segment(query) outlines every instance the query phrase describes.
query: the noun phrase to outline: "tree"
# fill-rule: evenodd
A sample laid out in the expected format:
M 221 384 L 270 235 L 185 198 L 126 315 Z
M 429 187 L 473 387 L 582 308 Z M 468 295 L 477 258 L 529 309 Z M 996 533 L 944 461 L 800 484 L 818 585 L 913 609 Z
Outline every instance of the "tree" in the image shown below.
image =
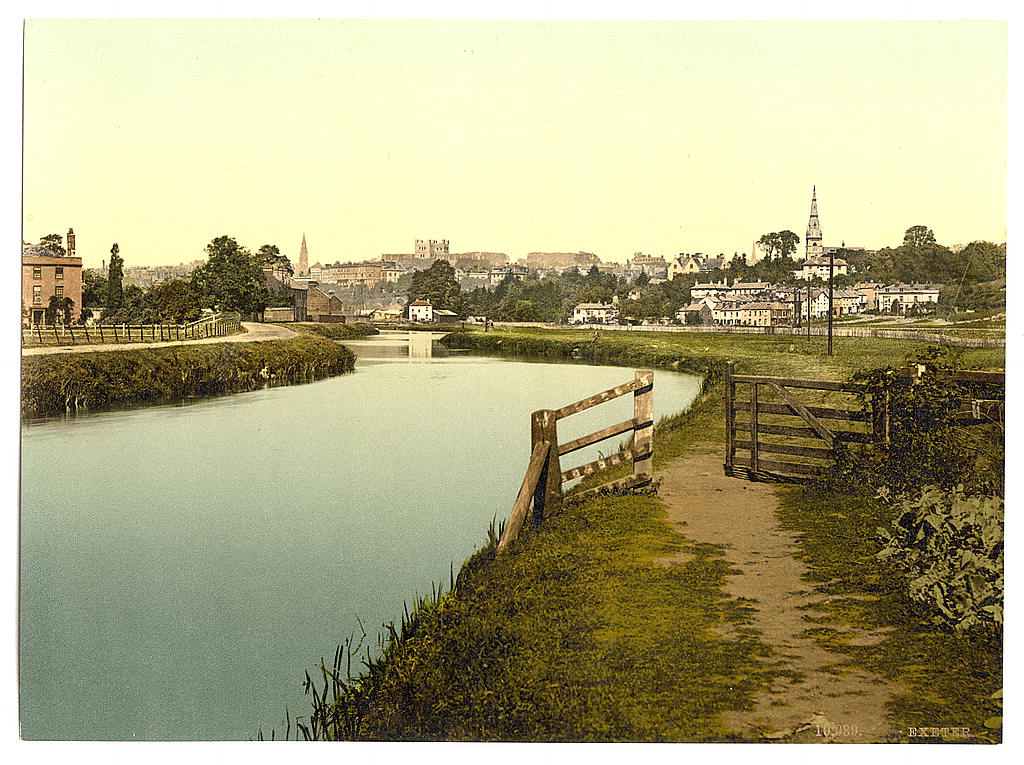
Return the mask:
M 276 245 L 264 244 L 259 249 L 256 254 L 256 259 L 259 264 L 260 268 L 274 268 L 278 270 L 284 271 L 290 275 L 294 273 L 293 267 L 287 256 L 281 254 L 280 250 Z
M 67 254 L 62 243 L 64 238 L 59 234 L 50 234 L 42 237 L 39 243 L 40 245 L 55 255 L 63 257 Z
M 214 239 L 206 247 L 208 258 L 207 262 L 193 271 L 191 278 L 191 284 L 203 305 L 225 311 L 237 311 L 244 314 L 260 313 L 266 306 L 268 295 L 261 268 L 257 260 L 246 248 L 241 246 L 234 238 L 224 235 Z
M 932 230 L 922 225 L 916 225 L 909 228 L 905 233 L 903 244 L 908 247 L 918 249 L 930 244 L 935 244 L 936 240 Z
M 106 314 L 116 312 L 121 306 L 124 298 L 123 281 L 123 270 L 124 260 L 120 257 L 118 244 L 114 243 L 111 249 L 111 259 L 108 266 L 107 281 Z
M 55 295 L 50 297 L 49 302 L 44 312 L 44 323 L 51 325 L 63 324 L 67 325 L 71 324 L 72 312 L 74 305 L 74 301 L 68 297 L 59 298 Z
M 780 232 L 773 232 L 761 236 L 758 242 L 764 249 L 766 253 L 765 260 L 776 260 L 790 257 L 795 252 L 800 241 L 799 236 L 791 231 L 785 230 Z
M 146 293 L 145 300 L 156 322 L 165 323 L 181 324 L 198 319 L 200 315 L 200 297 L 190 282 L 182 279 L 172 279 L 153 285 Z
M 105 301 L 107 297 L 108 283 L 107 277 L 90 269 L 83 271 L 82 279 L 82 306 L 91 306 L 102 305 Z
M 413 275 L 411 284 L 407 294 L 409 303 L 422 299 L 428 299 L 435 310 L 454 310 L 459 307 L 460 286 L 455 277 L 455 269 L 445 260 L 436 260 L 429 268 L 417 272 Z

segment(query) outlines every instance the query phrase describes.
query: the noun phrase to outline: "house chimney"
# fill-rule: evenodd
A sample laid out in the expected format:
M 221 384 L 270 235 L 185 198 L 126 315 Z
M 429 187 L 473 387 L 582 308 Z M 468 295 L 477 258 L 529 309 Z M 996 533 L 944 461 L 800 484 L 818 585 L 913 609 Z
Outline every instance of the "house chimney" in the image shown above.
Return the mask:
M 66 237 L 66 251 L 68 257 L 75 257 L 75 235 L 73 229 L 69 227 Z

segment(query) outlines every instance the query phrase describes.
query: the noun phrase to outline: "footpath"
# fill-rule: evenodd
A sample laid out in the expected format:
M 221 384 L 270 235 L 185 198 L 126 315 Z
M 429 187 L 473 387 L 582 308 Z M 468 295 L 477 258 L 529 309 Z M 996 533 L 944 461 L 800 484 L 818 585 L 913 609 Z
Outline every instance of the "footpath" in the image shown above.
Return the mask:
M 249 322 L 241 322 L 242 327 L 247 331 L 239 334 L 193 340 L 179 340 L 167 341 L 56 346 L 22 348 L 22 356 L 73 353 L 78 353 L 128 350 L 142 348 L 155 348 L 182 345 L 193 345 L 222 343 L 253 342 L 288 339 L 297 335 L 294 331 L 280 325 Z
M 780 526 L 775 514 L 777 503 L 772 485 L 724 476 L 720 447 L 708 444 L 669 462 L 656 476 L 663 479 L 659 495 L 668 506 L 668 522 L 691 540 L 719 545 L 733 569 L 724 586 L 732 597 L 745 599 L 754 610 L 752 625 L 777 654 L 764 660 L 779 662 L 796 675 L 782 678 L 772 690 L 758 698 L 753 711 L 724 714 L 722 721 L 741 734 L 782 742 L 823 742 L 876 743 L 892 732 L 885 716 L 885 703 L 903 687 L 865 671 L 835 668 L 836 657 L 822 649 L 805 631 L 814 626 L 807 618 L 822 598 L 804 578 L 808 568 L 796 558 L 796 538 Z M 860 631 L 850 639 L 863 646 L 883 640 L 884 633 Z

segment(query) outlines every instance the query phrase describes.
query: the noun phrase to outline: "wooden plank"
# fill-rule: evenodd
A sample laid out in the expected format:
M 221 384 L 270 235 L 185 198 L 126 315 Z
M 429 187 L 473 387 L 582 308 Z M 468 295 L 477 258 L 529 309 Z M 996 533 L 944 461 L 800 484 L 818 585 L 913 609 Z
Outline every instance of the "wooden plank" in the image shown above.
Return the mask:
M 580 466 L 566 471 L 562 472 L 561 477 L 562 482 L 573 480 L 593 473 L 606 468 L 618 465 L 633 459 L 638 452 L 637 447 L 635 446 L 617 453 Z
M 501 553 L 517 538 L 525 520 L 539 479 L 552 444 L 541 442 L 534 446 L 530 461 L 512 511 L 498 545 L 497 552 Z
M 653 471 L 652 465 L 653 447 L 653 393 L 654 375 L 652 371 L 646 370 L 636 370 L 635 375 L 635 382 L 642 382 L 649 381 L 649 383 L 634 391 L 634 419 L 636 423 L 634 433 L 634 458 L 633 475 L 650 475 Z
M 757 446 L 758 452 L 799 456 L 830 460 L 834 454 L 831 450 L 822 448 L 782 444 L 772 442 L 758 441 Z M 753 450 L 754 442 L 745 440 L 737 440 L 735 445 L 737 449 Z
M 725 465 L 727 469 L 731 468 L 735 450 L 733 445 L 735 429 L 735 384 L 733 380 L 734 374 L 734 362 L 729 360 L 726 364 L 725 381 L 725 406 L 726 428 L 726 450 Z
M 1005 385 L 1005 372 L 999 371 L 973 370 L 939 370 L 937 376 L 941 379 L 951 379 L 963 382 L 977 382 L 999 384 Z M 917 366 L 898 368 L 895 372 L 896 377 L 911 378 L 919 376 Z
M 811 438 L 818 439 L 819 437 L 816 431 L 809 427 L 768 424 L 759 422 L 758 429 L 759 433 L 771 435 L 780 435 L 804 438 Z M 859 432 L 833 430 L 833 434 L 837 441 L 867 443 L 872 440 L 871 434 Z M 734 432 L 751 432 L 751 423 L 742 421 L 734 422 Z M 763 410 L 764 404 L 758 406 Z
M 531 415 L 531 438 L 534 448 L 540 443 L 547 443 L 552 447 L 549 451 L 539 480 L 534 492 L 534 520 L 539 521 L 561 511 L 562 496 L 561 487 L 562 483 L 559 457 L 557 447 L 557 423 L 552 410 L 538 410 Z
M 772 383 L 782 386 L 809 389 L 837 391 L 853 393 L 858 393 L 867 388 L 864 384 L 790 378 L 767 376 L 743 375 L 736 375 L 732 378 L 739 383 L 761 383 L 765 384 Z
M 835 419 L 862 422 L 869 422 L 870 416 L 868 412 L 826 407 L 806 406 L 807 411 L 822 419 Z M 775 403 L 759 403 L 759 413 L 764 414 L 775 414 L 796 416 L 788 405 Z M 750 411 L 750 403 L 745 401 L 737 401 L 734 405 L 735 411 Z
M 758 447 L 759 435 L 758 431 L 759 421 L 759 398 L 758 396 L 760 384 L 754 383 L 751 387 L 751 423 L 752 445 L 750 455 L 751 468 L 755 474 L 759 471 L 759 454 Z
M 767 460 L 762 459 L 760 462 L 760 470 L 769 471 L 781 474 L 806 475 L 811 476 L 820 475 L 828 469 L 824 466 L 812 465 L 806 464 Z M 750 467 L 750 459 L 737 457 L 733 464 L 738 467 Z
M 563 444 L 558 447 L 558 454 L 562 456 L 601 441 L 621 434 L 633 430 L 635 426 L 636 420 L 632 418 L 623 422 Z
M 604 491 L 619 490 L 637 488 L 650 484 L 652 480 L 651 475 L 632 475 L 625 478 L 610 482 L 603 485 L 575 493 L 568 496 L 566 500 L 575 500 L 582 499 L 597 495 Z
M 814 429 L 831 449 L 834 445 L 834 436 L 813 414 L 809 412 L 802 402 L 801 402 L 777 383 L 771 382 L 768 385 L 770 389 L 778 395 Z
M 646 386 L 653 384 L 653 374 L 650 379 L 636 379 L 632 381 L 586 398 L 572 404 L 567 405 L 555 410 L 556 419 L 560 419 L 585 410 L 597 405 L 616 398 Z

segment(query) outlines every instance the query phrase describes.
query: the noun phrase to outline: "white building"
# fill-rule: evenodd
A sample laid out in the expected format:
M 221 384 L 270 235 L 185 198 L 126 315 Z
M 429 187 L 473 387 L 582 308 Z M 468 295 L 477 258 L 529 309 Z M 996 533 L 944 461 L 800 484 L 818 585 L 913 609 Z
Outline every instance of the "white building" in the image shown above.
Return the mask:
M 415 301 L 409 305 L 408 312 L 410 320 L 416 322 L 433 322 L 434 318 L 433 306 L 429 300 L 421 299 Z
M 613 304 L 582 303 L 575 306 L 572 316 L 569 320 L 571 324 L 614 324 L 618 322 L 618 307 Z
M 905 312 L 913 307 L 934 305 L 938 303 L 941 285 L 921 284 L 894 284 L 876 290 L 876 299 L 879 310 L 886 312 Z
M 794 270 L 794 276 L 801 279 L 808 280 L 814 278 L 825 280 L 829 279 L 829 258 L 826 256 L 816 256 L 806 259 L 803 263 L 801 268 Z M 834 258 L 833 263 L 833 276 L 847 275 L 849 269 L 847 261 L 840 258 Z

